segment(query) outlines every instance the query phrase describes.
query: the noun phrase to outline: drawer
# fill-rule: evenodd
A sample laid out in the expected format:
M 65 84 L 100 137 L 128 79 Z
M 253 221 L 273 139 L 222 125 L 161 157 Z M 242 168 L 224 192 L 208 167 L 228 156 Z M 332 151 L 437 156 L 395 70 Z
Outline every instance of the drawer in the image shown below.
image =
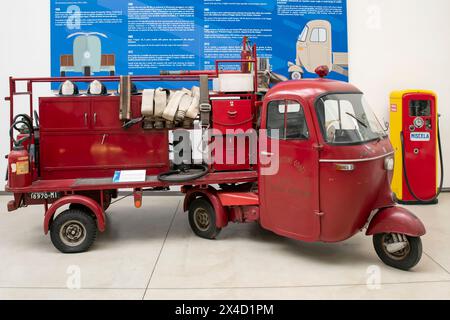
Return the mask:
M 245 131 L 252 128 L 253 115 L 252 114 L 252 104 L 251 100 L 217 100 L 212 102 L 212 116 L 213 128 L 221 131 L 225 134 L 227 130 L 232 130 L 241 129 Z

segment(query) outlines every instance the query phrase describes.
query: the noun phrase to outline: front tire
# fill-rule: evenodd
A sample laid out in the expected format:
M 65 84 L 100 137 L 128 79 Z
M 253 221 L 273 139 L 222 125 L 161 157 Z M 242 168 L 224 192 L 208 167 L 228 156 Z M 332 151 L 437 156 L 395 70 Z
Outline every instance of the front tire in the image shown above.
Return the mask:
M 394 239 L 394 236 L 399 236 L 389 233 L 384 233 L 382 234 L 378 234 L 373 236 L 373 242 L 375 250 L 380 259 L 387 265 L 405 271 L 409 270 L 418 264 L 422 256 L 422 243 L 420 237 L 412 237 L 404 235 L 400 235 L 406 240 L 407 246 L 396 252 L 388 252 L 388 245 L 393 243 Z
M 50 234 L 53 245 L 62 253 L 79 253 L 87 251 L 91 247 L 95 240 L 97 235 L 97 226 L 94 218 L 88 213 L 79 209 L 68 209 L 57 216 L 50 226 Z
M 191 228 L 196 235 L 202 238 L 211 240 L 216 238 L 220 234 L 221 229 L 216 226 L 216 216 L 215 211 L 211 204 L 207 200 L 203 198 L 199 198 L 192 202 L 189 208 L 189 221 Z

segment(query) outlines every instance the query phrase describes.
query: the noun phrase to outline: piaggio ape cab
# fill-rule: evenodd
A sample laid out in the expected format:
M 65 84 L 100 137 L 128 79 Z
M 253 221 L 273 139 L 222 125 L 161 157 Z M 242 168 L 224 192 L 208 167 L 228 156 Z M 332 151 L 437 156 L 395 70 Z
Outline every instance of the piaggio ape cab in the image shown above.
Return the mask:
M 323 79 L 283 82 L 271 89 L 266 95 L 261 109 L 259 129 L 260 141 L 268 140 L 259 146 L 258 190 L 245 193 L 234 193 L 229 190 L 219 192 L 214 189 L 188 188 L 184 209 L 189 210 L 191 227 L 198 236 L 213 239 L 229 221 L 257 221 L 264 228 L 282 236 L 303 241 L 335 243 L 343 241 L 365 229 L 368 236 L 373 236 L 373 244 L 378 255 L 386 264 L 406 271 L 415 266 L 421 258 L 422 252 L 421 236 L 425 234 L 425 227 L 415 215 L 394 203 L 390 186 L 394 165 L 394 151 L 385 131 L 366 101 L 362 92 L 351 84 Z

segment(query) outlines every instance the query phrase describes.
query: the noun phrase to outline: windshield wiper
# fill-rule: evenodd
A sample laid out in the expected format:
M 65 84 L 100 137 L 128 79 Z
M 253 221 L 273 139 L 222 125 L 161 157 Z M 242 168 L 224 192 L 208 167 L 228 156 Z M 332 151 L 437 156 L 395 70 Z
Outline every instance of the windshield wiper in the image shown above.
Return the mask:
M 368 128 L 367 124 L 365 122 L 354 115 L 348 112 L 345 113 L 353 118 L 359 123 L 366 128 Z

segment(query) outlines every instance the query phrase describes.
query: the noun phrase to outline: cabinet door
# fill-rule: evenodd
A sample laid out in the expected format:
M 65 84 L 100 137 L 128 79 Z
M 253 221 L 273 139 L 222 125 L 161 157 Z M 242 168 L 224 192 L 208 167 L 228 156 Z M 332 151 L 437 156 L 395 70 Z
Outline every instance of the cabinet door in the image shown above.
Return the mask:
M 44 133 L 41 137 L 41 171 L 43 179 L 64 179 L 113 177 L 115 170 L 123 170 L 146 169 L 148 175 L 155 175 L 169 170 L 168 141 L 168 132 L 162 131 L 141 131 L 140 133 L 115 131 L 106 133 L 96 132 L 73 132 L 69 133 L 59 132 Z
M 96 97 L 92 99 L 92 109 L 93 129 L 114 129 L 119 128 L 123 125 L 119 118 L 120 98 L 118 97 L 112 96 L 110 97 Z
M 90 177 L 89 172 L 93 167 L 97 161 L 94 156 L 96 142 L 101 141 L 101 136 L 96 136 L 88 133 L 78 132 L 43 132 L 41 135 L 41 147 L 40 158 L 41 174 L 43 179 L 67 179 L 85 177 Z
M 50 98 L 41 98 L 39 107 L 40 115 L 40 123 L 43 131 L 61 131 L 84 130 L 90 126 L 90 99 L 87 97 L 52 97 Z
M 245 131 L 252 128 L 252 104 L 250 100 L 217 100 L 212 102 L 213 112 L 213 119 L 214 129 L 222 131 L 223 134 L 225 134 L 227 130 L 232 130 L 241 129 Z
M 91 101 L 92 101 L 92 122 L 94 130 L 106 130 L 121 129 L 123 125 L 123 121 L 120 120 L 120 97 L 116 96 L 109 96 L 107 97 L 93 97 Z M 140 97 L 132 97 L 131 106 L 132 114 L 132 118 L 138 118 L 141 116 L 140 109 Z M 132 131 L 139 130 L 139 125 L 135 125 L 127 131 Z

